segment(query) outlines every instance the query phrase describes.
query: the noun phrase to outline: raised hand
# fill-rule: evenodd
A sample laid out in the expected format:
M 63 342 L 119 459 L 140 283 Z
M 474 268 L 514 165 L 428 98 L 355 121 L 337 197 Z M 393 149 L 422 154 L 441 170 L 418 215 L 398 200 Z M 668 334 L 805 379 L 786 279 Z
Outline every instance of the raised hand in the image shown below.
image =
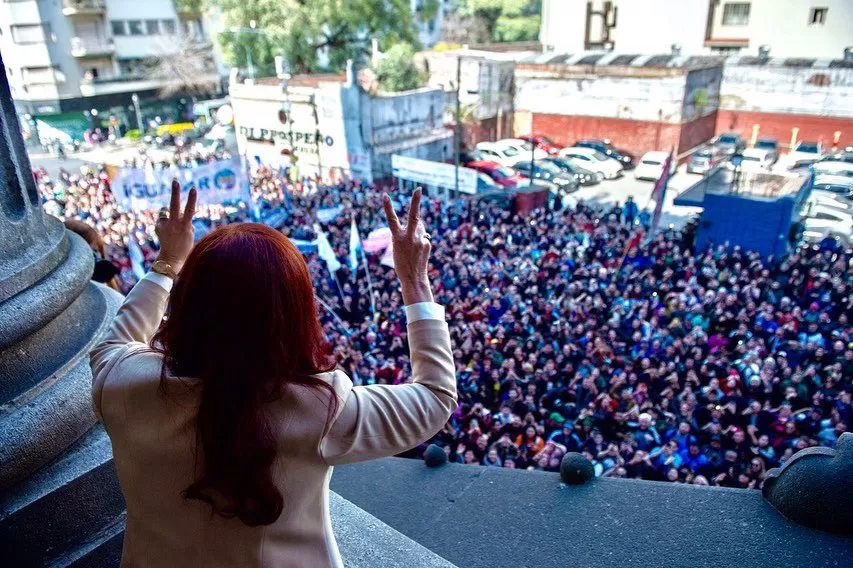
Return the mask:
M 421 302 L 433 302 L 433 296 L 427 274 L 429 256 L 431 249 L 430 237 L 420 220 L 419 212 L 422 190 L 419 188 L 414 191 L 409 207 L 406 226 L 402 227 L 388 195 L 383 195 L 383 205 L 392 235 L 394 266 L 401 284 L 401 290 L 404 304 L 408 305 Z
M 197 200 L 197 191 L 194 187 L 190 190 L 185 208 L 182 215 L 180 207 L 180 183 L 173 178 L 172 186 L 170 208 L 161 210 L 155 226 L 155 232 L 160 241 L 160 250 L 157 259 L 169 263 L 175 271 L 179 272 L 191 250 L 193 245 L 194 228 L 192 222 Z

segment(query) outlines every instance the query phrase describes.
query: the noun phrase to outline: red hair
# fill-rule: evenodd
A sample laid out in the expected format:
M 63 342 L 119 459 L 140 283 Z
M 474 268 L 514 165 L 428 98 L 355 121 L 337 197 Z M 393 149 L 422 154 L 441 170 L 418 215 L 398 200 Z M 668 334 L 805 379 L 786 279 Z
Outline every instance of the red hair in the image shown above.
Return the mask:
M 311 277 L 302 255 L 284 235 L 262 224 L 235 224 L 219 228 L 201 239 L 192 250 L 171 292 L 169 315 L 152 339 L 152 346 L 165 355 L 161 387 L 165 393 L 167 368 L 175 375 L 197 379 L 200 388 L 196 452 L 203 453 L 201 476 L 182 493 L 185 498 L 206 501 L 223 517 L 237 517 L 249 527 L 274 523 L 283 509 L 283 496 L 274 483 L 272 468 L 278 445 L 263 407 L 278 397 L 286 384 L 299 384 L 330 392 L 330 413 L 334 413 L 338 400 L 331 385 L 315 376 L 335 367 L 317 315 Z

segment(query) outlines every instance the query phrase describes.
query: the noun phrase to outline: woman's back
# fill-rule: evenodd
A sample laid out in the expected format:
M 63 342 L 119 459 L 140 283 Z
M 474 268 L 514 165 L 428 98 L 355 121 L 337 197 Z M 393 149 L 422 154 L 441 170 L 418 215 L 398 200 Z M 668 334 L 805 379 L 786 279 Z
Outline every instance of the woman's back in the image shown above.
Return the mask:
M 319 372 L 295 382 L 280 380 L 274 391 L 242 400 L 245 378 L 238 365 L 226 388 L 234 388 L 236 401 L 222 400 L 224 411 L 206 419 L 204 404 L 210 404 L 210 383 L 200 378 L 175 377 L 169 349 L 150 340 L 170 324 L 161 325 L 172 279 L 152 272 L 130 292 L 105 339 L 92 352 L 94 406 L 111 439 L 117 471 L 128 509 L 123 558 L 123 566 L 338 566 L 341 562 L 328 517 L 328 487 L 333 465 L 397 454 L 436 434 L 456 407 L 455 376 L 448 331 L 440 305 L 406 302 L 413 384 L 357 387 L 341 371 Z M 210 431 L 227 432 L 221 446 Z M 206 448 L 229 454 L 212 459 Z M 173 306 L 172 323 L 182 319 Z M 208 422 L 224 416 L 232 421 Z M 272 449 L 257 442 L 268 440 Z

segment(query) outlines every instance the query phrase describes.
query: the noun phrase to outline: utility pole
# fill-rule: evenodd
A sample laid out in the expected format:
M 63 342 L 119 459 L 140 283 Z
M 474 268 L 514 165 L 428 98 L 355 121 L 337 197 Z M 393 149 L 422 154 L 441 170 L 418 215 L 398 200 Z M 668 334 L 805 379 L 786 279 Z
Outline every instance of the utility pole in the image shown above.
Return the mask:
M 459 183 L 459 176 L 461 145 L 461 108 L 460 95 L 461 73 L 461 56 L 457 56 L 456 84 L 456 104 L 454 136 L 455 148 L 455 175 L 454 198 L 454 208 L 458 222 L 458 217 Z

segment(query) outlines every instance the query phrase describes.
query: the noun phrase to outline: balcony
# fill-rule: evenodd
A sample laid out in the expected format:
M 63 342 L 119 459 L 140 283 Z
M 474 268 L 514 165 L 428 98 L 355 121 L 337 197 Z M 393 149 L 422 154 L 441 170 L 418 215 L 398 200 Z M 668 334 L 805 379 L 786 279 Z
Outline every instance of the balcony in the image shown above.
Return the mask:
M 63 0 L 63 14 L 66 16 L 99 16 L 104 14 L 106 9 L 105 0 Z
M 107 57 L 111 57 L 115 49 L 112 41 L 97 39 L 86 39 L 74 36 L 71 40 L 71 53 L 73 57 L 80 58 Z

